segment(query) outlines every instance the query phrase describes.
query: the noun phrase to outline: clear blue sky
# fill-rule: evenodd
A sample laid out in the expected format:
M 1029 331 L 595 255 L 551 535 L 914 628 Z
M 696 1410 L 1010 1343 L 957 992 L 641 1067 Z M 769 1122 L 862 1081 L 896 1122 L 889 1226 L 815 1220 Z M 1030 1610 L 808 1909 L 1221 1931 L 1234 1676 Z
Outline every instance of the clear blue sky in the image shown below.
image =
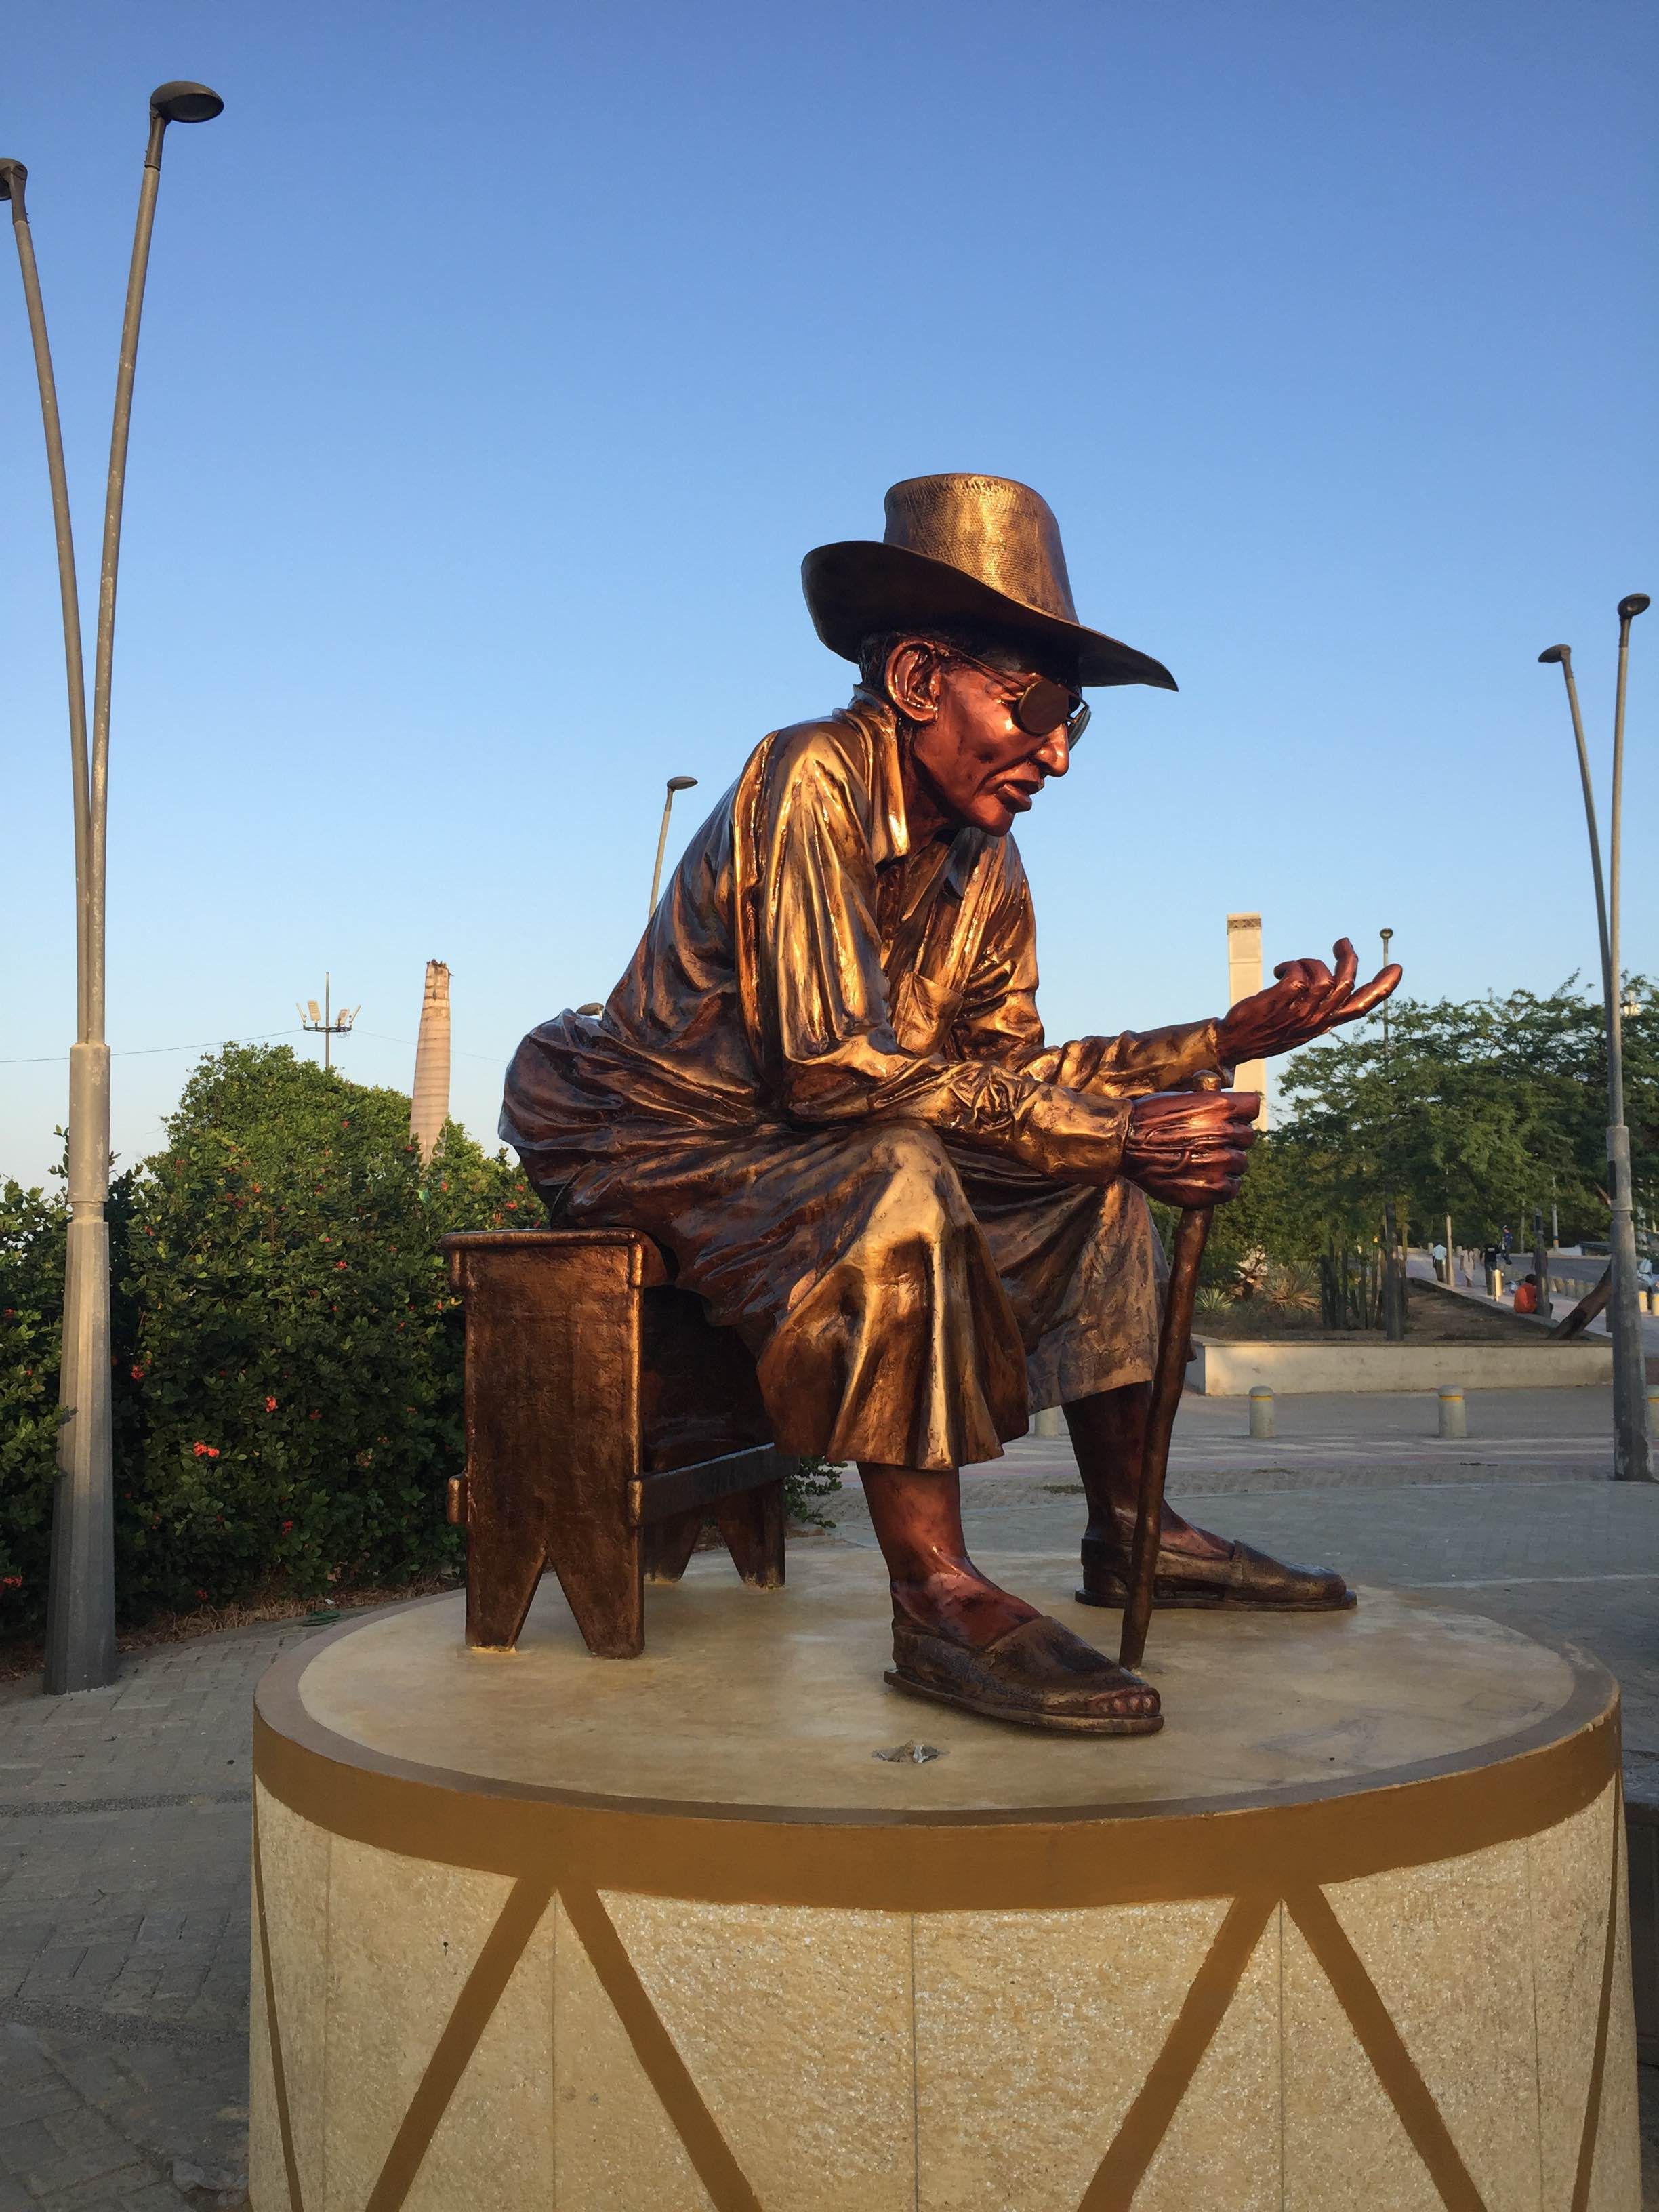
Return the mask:
M 824 4 L 198 4 L 196 0 L 17 0 L 8 14 L 0 149 L 27 161 L 91 606 L 116 339 L 149 88 L 199 76 L 228 100 L 220 122 L 170 133 L 139 373 L 118 645 L 112 810 L 110 1039 L 119 1051 L 284 1030 L 328 969 L 362 1024 L 339 1057 L 350 1073 L 408 1086 L 425 959 L 453 963 L 457 1114 L 489 1135 L 504 1059 L 525 1027 L 611 988 L 641 927 L 665 775 L 697 775 L 678 823 L 688 832 L 767 728 L 840 702 L 848 675 L 814 640 L 797 584 L 810 545 L 879 532 L 884 488 L 904 475 L 968 468 L 1025 478 L 1057 507 L 1084 617 L 1165 659 L 1182 691 L 1104 694 L 1075 769 L 1025 823 L 1052 1034 L 1194 1017 L 1223 1003 L 1226 910 L 1261 908 L 1270 961 L 1389 925 L 1418 994 L 1547 986 L 1595 959 L 1579 805 L 1560 679 L 1534 656 L 1559 637 L 1575 645 L 1598 761 L 1607 758 L 1615 600 L 1656 580 L 1651 216 L 1656 19 L 1632 0 L 824 0 Z M 16 269 L 0 239 L 0 495 L 8 556 L 0 632 L 7 865 L 0 875 L 0 1056 L 60 1055 L 73 1028 L 69 781 L 46 481 Z M 1628 785 L 1630 965 L 1658 967 L 1659 614 L 1637 630 Z M 0 1170 L 41 1176 L 66 1093 L 60 1057 L 0 1069 Z M 115 1141 L 129 1158 L 153 1146 L 191 1056 L 117 1059 Z

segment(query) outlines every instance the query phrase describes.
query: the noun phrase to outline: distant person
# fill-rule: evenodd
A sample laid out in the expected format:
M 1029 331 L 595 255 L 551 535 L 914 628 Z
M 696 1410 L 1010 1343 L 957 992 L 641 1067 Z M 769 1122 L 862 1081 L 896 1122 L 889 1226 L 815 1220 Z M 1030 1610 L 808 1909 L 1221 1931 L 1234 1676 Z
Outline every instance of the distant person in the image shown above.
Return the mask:
M 1442 1243 L 1437 1242 L 1431 1247 L 1431 1254 L 1437 1278 L 1443 1283 L 1449 1284 L 1451 1280 L 1447 1247 Z
M 1529 1273 L 1515 1290 L 1514 1310 L 1517 1314 L 1535 1315 L 1539 1310 L 1539 1296 L 1538 1279 L 1535 1274 Z

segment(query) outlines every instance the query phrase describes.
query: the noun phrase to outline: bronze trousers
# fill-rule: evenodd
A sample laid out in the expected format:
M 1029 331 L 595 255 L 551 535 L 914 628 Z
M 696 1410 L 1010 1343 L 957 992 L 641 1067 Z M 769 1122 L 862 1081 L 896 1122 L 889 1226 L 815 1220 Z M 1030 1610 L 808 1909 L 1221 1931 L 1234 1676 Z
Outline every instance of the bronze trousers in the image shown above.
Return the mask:
M 946 1142 L 921 1123 L 896 1120 L 848 1122 L 806 1131 L 779 1125 L 666 1138 L 580 1165 L 571 1180 L 547 1192 L 554 1226 L 629 1225 L 647 1233 L 672 1255 L 678 1279 L 750 1344 L 778 1444 L 793 1453 L 942 1470 L 994 1458 L 1027 1428 L 1029 1411 L 1151 1377 L 1154 1363 L 1161 1255 L 1142 1194 L 1122 1181 L 1103 1188 L 1060 1183 L 987 1153 Z

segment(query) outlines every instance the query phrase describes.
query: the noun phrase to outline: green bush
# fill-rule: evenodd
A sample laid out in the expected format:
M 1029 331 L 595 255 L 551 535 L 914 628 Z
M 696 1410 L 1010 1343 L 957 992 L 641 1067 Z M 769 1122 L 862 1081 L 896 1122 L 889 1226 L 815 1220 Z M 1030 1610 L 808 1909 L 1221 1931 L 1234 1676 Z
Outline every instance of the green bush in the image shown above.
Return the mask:
M 438 1510 L 443 1478 L 462 1465 L 460 1312 L 446 1285 L 437 1239 L 450 1231 L 538 1221 L 541 1209 L 506 1160 L 491 1161 L 451 1123 L 427 1168 L 408 1138 L 408 1099 L 393 1091 L 363 1088 L 295 1057 L 289 1048 L 232 1048 L 197 1070 L 168 1125 L 168 1145 L 134 1179 L 124 1284 L 135 1315 L 131 1363 L 118 1381 L 137 1397 L 137 1447 L 117 1482 L 124 1602 L 137 1610 L 237 1597 L 270 1583 L 305 1597 L 337 1584 L 395 1585 L 455 1566 L 460 1541 Z
M 538 1224 L 541 1206 L 506 1157 L 489 1158 L 452 1123 L 427 1168 L 409 1140 L 407 1097 L 357 1085 L 283 1048 L 229 1048 L 198 1066 L 167 1126 L 167 1147 L 118 1182 L 112 1196 L 118 1594 L 124 1620 L 270 1593 L 313 1597 L 333 1586 L 394 1586 L 457 1566 L 460 1540 L 441 1513 L 441 1482 L 463 1462 L 460 1313 L 445 1283 L 438 1239 L 453 1230 Z M 0 1459 L 0 1564 L 8 1626 L 33 1626 L 43 1610 L 56 1407 L 64 1207 L 9 1185 L 0 1212 L 0 1292 L 8 1312 L 0 1351 L 0 1402 L 12 1416 Z
M 0 1186 L 0 1621 L 37 1617 L 43 1609 L 57 1434 L 60 1424 L 58 1395 L 66 1203 L 8 1180 Z

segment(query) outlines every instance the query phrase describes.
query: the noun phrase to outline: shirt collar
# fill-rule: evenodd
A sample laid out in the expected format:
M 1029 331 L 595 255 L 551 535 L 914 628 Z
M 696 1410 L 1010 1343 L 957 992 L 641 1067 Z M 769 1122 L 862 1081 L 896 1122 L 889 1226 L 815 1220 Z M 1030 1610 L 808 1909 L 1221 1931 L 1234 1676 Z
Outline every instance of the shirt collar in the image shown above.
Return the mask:
M 848 714 L 866 728 L 871 738 L 872 757 L 872 811 L 871 845 L 872 860 L 877 868 L 909 854 L 911 842 L 904 800 L 897 716 L 891 705 L 860 682 L 855 688 Z M 982 834 L 966 827 L 958 830 L 950 844 L 946 885 L 958 900 L 964 895 L 968 880 L 986 842 Z
M 896 716 L 892 708 L 861 683 L 855 689 L 848 714 L 866 729 L 871 739 L 872 761 L 871 851 L 873 862 L 878 867 L 909 854 L 910 837 L 904 800 Z

